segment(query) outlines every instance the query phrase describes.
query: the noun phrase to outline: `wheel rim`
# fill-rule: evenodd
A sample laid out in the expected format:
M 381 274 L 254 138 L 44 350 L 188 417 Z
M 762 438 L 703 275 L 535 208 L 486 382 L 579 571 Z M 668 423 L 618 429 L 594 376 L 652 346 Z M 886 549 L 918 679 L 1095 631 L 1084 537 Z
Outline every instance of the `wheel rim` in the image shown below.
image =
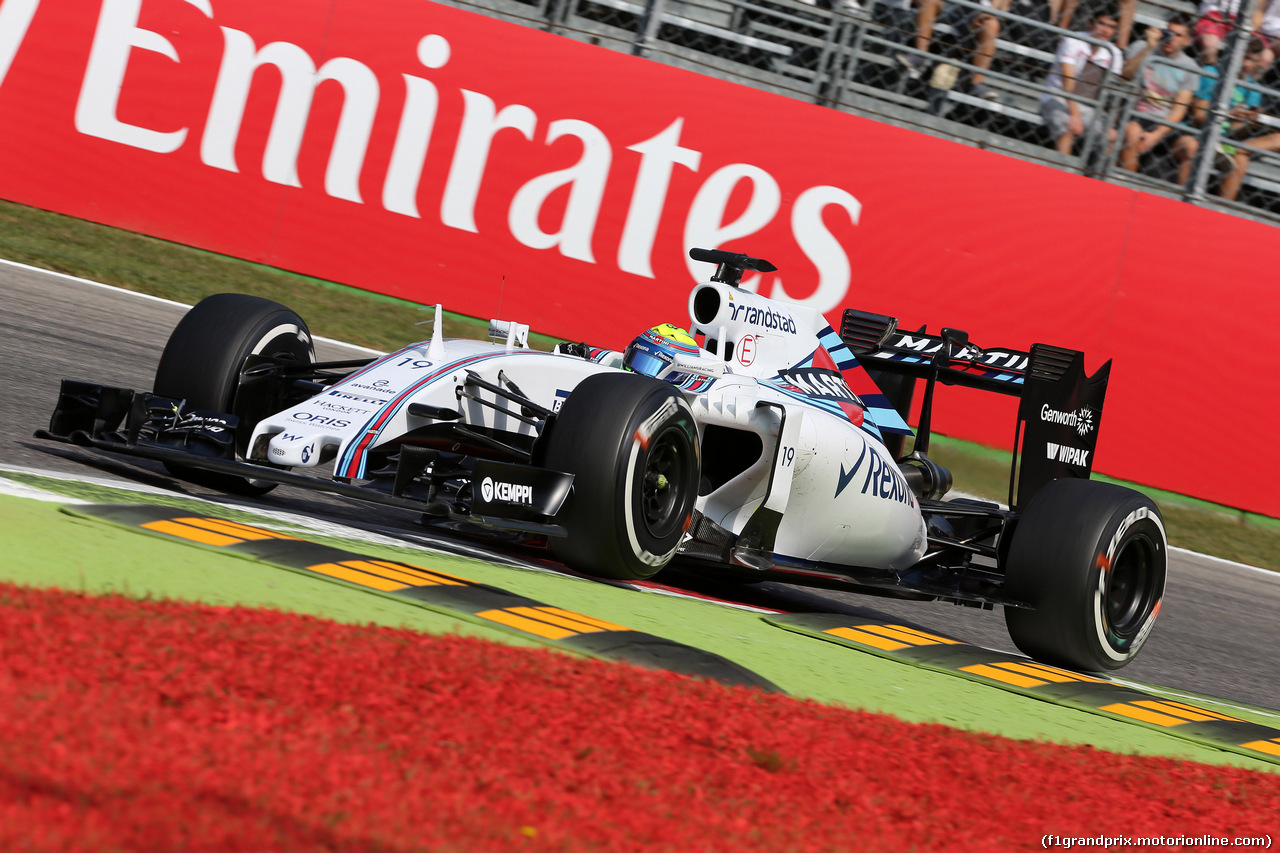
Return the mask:
M 683 498 L 687 493 L 689 478 L 687 461 L 688 457 L 687 442 L 682 431 L 676 428 L 669 428 L 652 440 L 646 457 L 641 487 L 641 517 L 650 534 L 660 539 L 670 534 L 681 521 Z
M 1110 632 L 1122 639 L 1132 639 L 1142 628 L 1155 605 L 1159 593 L 1156 562 L 1156 546 L 1149 537 L 1140 534 L 1126 542 L 1114 558 L 1108 576 L 1104 600 L 1104 610 Z

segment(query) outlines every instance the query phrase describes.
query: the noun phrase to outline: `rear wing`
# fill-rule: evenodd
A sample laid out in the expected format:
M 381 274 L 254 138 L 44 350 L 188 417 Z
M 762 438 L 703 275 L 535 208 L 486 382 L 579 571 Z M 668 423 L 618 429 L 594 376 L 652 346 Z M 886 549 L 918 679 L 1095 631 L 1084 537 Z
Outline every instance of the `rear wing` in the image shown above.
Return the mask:
M 1047 482 L 1066 477 L 1089 478 L 1091 471 L 1111 364 L 1108 360 L 1094 375 L 1085 375 L 1083 352 L 1037 343 L 1027 351 L 1001 347 L 982 349 L 969 342 L 967 332 L 946 328 L 938 335 L 899 331 L 897 318 L 848 308 L 843 314 L 840 337 L 875 379 L 904 420 L 910 413 L 917 379 L 926 380 L 915 451 L 927 453 L 934 391 L 937 384 L 962 386 L 1017 397 L 1019 402 L 1010 477 L 1009 506 L 1024 506 Z

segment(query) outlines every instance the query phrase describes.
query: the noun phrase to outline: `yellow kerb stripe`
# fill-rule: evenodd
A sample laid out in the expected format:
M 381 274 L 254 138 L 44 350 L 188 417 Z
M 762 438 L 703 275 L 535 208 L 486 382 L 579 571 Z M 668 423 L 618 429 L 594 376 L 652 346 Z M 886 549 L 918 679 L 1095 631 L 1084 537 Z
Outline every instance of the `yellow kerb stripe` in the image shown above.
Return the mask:
M 229 536 L 184 524 L 180 524 L 173 521 L 162 520 L 143 524 L 143 528 L 200 543 L 213 546 L 222 547 L 237 544 L 244 541 L 241 537 Z
M 1181 718 L 1186 721 L 1197 722 L 1212 720 L 1232 719 L 1210 711 L 1181 703 L 1146 700 L 1137 700 L 1133 704 Z
M 407 588 L 410 584 L 403 583 L 363 571 L 356 570 L 344 565 L 335 563 L 326 563 L 309 566 L 308 570 L 354 583 L 359 585 L 384 591 L 395 591 Z
M 831 629 L 827 629 L 824 633 L 852 640 L 861 644 L 888 651 L 893 651 L 907 648 L 909 644 L 900 642 L 845 626 Z
M 408 570 L 420 571 L 428 574 L 434 578 L 439 583 L 447 585 L 471 585 L 473 582 L 468 579 L 435 570 L 404 563 L 395 562 L 389 564 Z
M 362 571 L 407 584 L 411 586 L 418 585 L 424 586 L 443 585 L 464 585 L 449 579 L 437 578 L 430 573 L 402 564 L 389 561 L 375 560 L 351 560 L 343 561 L 339 564 L 345 567 Z
M 391 561 L 376 560 L 372 562 L 422 579 L 430 584 L 439 585 L 466 586 L 470 583 L 462 579 L 403 563 Z
M 1076 681 L 1095 683 L 1108 683 L 1106 679 L 1063 670 L 1046 665 L 1032 662 L 1003 662 L 1001 666 L 1026 672 L 1044 678 L 1049 681 L 1061 682 Z
M 978 664 L 960 668 L 963 672 L 967 672 L 1019 687 L 1027 688 L 1041 686 L 1047 683 L 1044 679 L 1031 677 L 994 666 L 985 664 Z
M 176 519 L 176 521 L 226 535 L 237 536 L 245 540 L 280 539 L 293 539 L 297 538 L 250 525 L 213 518 L 206 518 L 188 517 Z
M 1182 708 L 1200 714 L 1207 715 L 1212 718 L 1226 721 L 1241 722 L 1245 721 L 1233 717 L 1210 710 L 1189 705 L 1185 703 L 1169 700 L 1165 704 L 1178 708 Z
M 909 645 L 960 644 L 956 641 L 899 625 L 859 625 L 859 629 L 892 639 L 901 641 Z
M 1100 710 L 1109 712 L 1134 719 L 1162 726 L 1169 727 L 1184 724 L 1189 721 L 1183 718 L 1153 711 L 1134 704 L 1118 703 L 1101 707 Z
M 629 631 L 629 628 L 574 612 L 554 607 L 545 606 L 536 608 L 530 607 L 520 607 L 510 608 L 510 612 L 542 620 L 552 624 L 572 629 L 579 633 L 589 633 L 603 631 Z
M 490 610 L 475 614 L 479 617 L 505 625 L 522 631 L 553 640 L 575 635 L 578 631 L 567 629 L 536 619 L 527 618 L 505 610 Z
M 1251 742 L 1243 744 L 1243 747 L 1266 753 L 1273 755 L 1280 756 L 1280 744 L 1276 739 Z
M 429 579 L 425 584 L 423 578 L 413 573 L 406 571 L 399 567 L 381 561 L 359 560 L 345 560 L 337 564 L 343 567 L 363 572 L 410 586 L 417 585 L 434 585 Z

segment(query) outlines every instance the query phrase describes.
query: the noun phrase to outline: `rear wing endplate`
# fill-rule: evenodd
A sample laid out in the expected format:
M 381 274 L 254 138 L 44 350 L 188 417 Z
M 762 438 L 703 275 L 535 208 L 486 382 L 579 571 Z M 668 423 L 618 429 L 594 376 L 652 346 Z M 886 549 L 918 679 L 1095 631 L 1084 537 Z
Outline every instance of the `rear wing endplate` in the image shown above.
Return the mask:
M 1016 508 L 1027 503 L 1041 487 L 1054 479 L 1090 476 L 1111 364 L 1108 360 L 1092 377 L 1085 374 L 1083 352 L 1044 344 L 1035 344 L 1027 351 L 1001 347 L 982 349 L 969 342 L 965 332 L 944 327 L 939 335 L 900 331 L 895 317 L 847 308 L 842 319 L 840 337 L 886 393 L 898 413 L 908 418 L 917 378 L 926 381 L 915 450 L 927 452 L 935 384 L 962 386 L 1017 397 L 1019 402 L 1010 477 L 1009 505 Z

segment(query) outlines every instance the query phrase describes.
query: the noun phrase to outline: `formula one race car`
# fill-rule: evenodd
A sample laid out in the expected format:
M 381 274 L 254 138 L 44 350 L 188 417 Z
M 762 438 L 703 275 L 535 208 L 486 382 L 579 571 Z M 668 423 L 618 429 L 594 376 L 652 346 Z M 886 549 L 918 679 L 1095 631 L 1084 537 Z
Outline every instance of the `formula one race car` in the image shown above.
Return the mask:
M 257 297 L 225 293 L 204 299 L 179 322 L 165 347 L 151 393 L 65 380 L 49 428 L 36 436 L 162 461 L 174 475 L 239 493 L 259 494 L 279 484 L 317 489 L 413 511 L 428 525 L 542 546 L 574 570 L 608 579 L 646 579 L 674 561 L 687 569 L 987 607 L 1003 604 L 1010 636 L 1023 652 L 1045 662 L 1089 670 L 1112 670 L 1132 661 L 1153 627 L 1165 588 L 1167 545 L 1161 516 L 1152 501 L 1133 491 L 1089 479 L 1110 364 L 1086 377 L 1082 353 L 1037 343 L 1028 350 L 979 349 L 960 330 L 902 333 L 893 317 L 849 309 L 837 334 L 815 310 L 762 297 L 739 287 L 744 270 L 773 271 L 768 261 L 719 250 L 693 249 L 692 258 L 716 264 L 715 275 L 690 293 L 691 331 L 661 325 L 643 333 L 622 353 L 571 343 L 548 353 L 527 348 L 528 326 L 493 321 L 488 342 L 442 338 L 438 305 L 433 338 L 372 360 L 316 363 L 308 327 L 292 309 Z M 968 386 L 1020 398 L 1009 505 L 947 498 L 952 475 L 928 457 L 932 403 L 938 384 Z M 910 453 L 903 452 L 912 433 L 904 418 L 922 381 L 921 415 Z

